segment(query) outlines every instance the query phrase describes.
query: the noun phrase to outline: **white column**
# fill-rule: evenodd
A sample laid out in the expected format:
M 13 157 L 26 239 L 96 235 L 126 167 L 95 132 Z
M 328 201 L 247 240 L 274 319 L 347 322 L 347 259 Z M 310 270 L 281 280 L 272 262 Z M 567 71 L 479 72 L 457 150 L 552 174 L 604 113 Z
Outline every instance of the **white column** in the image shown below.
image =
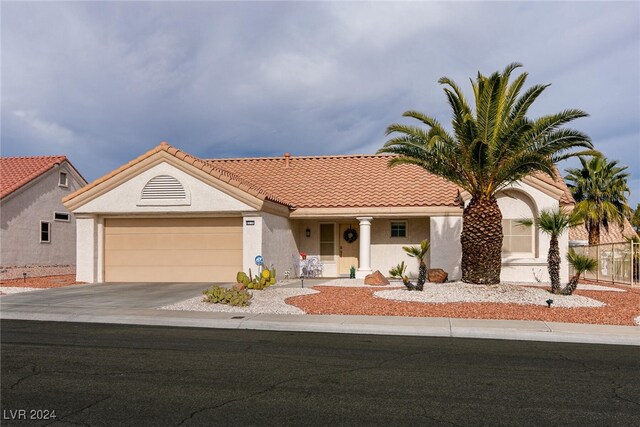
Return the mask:
M 359 267 L 356 273 L 356 278 L 363 278 L 367 275 L 372 273 L 370 264 L 371 254 L 371 223 L 372 217 L 358 217 L 359 223 Z

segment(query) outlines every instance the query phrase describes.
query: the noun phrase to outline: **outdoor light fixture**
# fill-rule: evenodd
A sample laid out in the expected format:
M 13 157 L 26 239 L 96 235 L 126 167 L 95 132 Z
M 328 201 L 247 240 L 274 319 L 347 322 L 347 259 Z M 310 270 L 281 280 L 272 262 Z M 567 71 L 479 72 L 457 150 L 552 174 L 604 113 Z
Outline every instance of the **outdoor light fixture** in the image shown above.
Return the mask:
M 553 301 L 552 299 L 547 299 L 549 300 L 546 300 L 547 305 L 548 303 L 548 308 L 551 308 L 551 303 L 552 305 Z
M 311 233 L 311 231 L 308 227 L 305 231 L 305 233 L 306 237 L 310 237 Z
M 22 273 L 23 277 L 23 282 L 26 282 L 27 273 L 25 272 Z

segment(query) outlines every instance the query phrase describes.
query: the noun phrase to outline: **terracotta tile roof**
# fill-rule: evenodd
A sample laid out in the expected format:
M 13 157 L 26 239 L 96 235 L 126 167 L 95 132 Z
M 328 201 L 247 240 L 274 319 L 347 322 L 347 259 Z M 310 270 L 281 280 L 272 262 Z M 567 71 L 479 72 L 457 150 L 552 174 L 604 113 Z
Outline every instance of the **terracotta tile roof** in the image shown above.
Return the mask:
M 603 229 L 600 232 L 600 244 L 611 243 L 625 242 L 627 237 L 637 236 L 637 234 L 632 227 L 631 223 L 626 218 L 622 231 L 619 226 L 615 224 L 610 225 L 608 232 Z M 569 234 L 569 240 L 582 241 L 588 241 L 588 234 L 585 227 L 581 225 L 570 229 Z
M 267 199 L 285 205 L 289 203 L 273 194 L 270 193 L 239 176 L 233 173 L 219 168 L 172 146 L 165 142 L 162 143 L 128 163 L 96 180 L 64 198 L 62 202 L 66 202 L 70 200 L 108 180 L 157 153 L 163 151 L 227 183 L 263 200 Z
M 208 159 L 208 163 L 249 180 L 256 185 L 287 200 L 297 208 L 384 207 L 457 206 L 458 187 L 442 178 L 436 176 L 415 165 L 401 165 L 390 168 L 386 165 L 391 156 L 386 155 L 346 155 L 342 156 L 324 156 L 290 157 L 289 167 L 285 166 L 285 157 L 268 158 Z
M 65 156 L 62 155 L 58 156 L 43 156 L 21 157 L 0 157 L 0 199 L 7 196 L 59 164 L 67 160 Z
M 554 180 L 546 174 L 541 172 L 535 173 L 532 175 L 548 184 L 552 185 L 557 188 L 563 190 L 563 194 L 560 200 L 560 205 L 575 204 L 575 201 L 569 189 L 561 175 L 558 169 L 554 165 Z

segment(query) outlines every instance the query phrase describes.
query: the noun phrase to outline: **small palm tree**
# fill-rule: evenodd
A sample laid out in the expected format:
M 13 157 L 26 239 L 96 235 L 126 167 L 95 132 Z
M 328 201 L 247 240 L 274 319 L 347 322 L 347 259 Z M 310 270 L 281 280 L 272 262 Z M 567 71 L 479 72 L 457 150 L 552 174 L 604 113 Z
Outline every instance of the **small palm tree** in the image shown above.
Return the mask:
M 589 245 L 595 245 L 600 243 L 600 231 L 603 227 L 607 232 L 610 224 L 616 224 L 623 228 L 625 217 L 629 215 L 626 195 L 630 192 L 627 183 L 629 174 L 624 172 L 628 167 L 617 167 L 617 161 L 609 161 L 604 157 L 593 157 L 588 161 L 580 156 L 581 168 L 566 169 L 568 185 L 576 202 L 575 211 L 582 219 L 588 234 Z
M 563 127 L 569 122 L 588 115 L 581 110 L 571 109 L 533 119 L 527 117 L 529 108 L 549 85 L 535 85 L 521 92 L 528 73 L 523 73 L 510 82 L 511 73 L 522 65 L 514 63 L 507 66 L 502 73 L 496 72 L 487 77 L 479 73 L 477 79 L 472 81 L 475 109 L 469 104 L 458 85 L 446 76 L 438 81 L 445 86 L 444 91 L 453 113 L 452 126 L 453 132 L 448 131 L 434 118 L 417 111 L 406 111 L 403 115 L 417 120 L 426 127 L 403 124 L 392 124 L 387 128 L 386 135 L 395 134 L 378 152 L 397 154 L 389 160 L 389 166 L 404 164 L 416 165 L 457 185 L 471 196 L 469 203 L 464 206 L 461 237 L 462 257 L 461 261 L 462 281 L 467 283 L 488 284 L 499 284 L 502 259 L 502 216 L 496 198 L 497 192 L 531 174 L 539 172 L 555 177 L 555 163 L 575 155 L 592 155 L 596 153 L 588 136 L 578 131 Z M 576 153 L 577 148 L 587 149 Z
M 403 260 L 401 263 L 394 267 L 389 270 L 389 276 L 401 279 L 403 283 L 408 290 L 415 290 L 416 287 L 405 274 L 407 266 L 405 264 Z
M 560 266 L 561 260 L 558 239 L 559 236 L 570 228 L 580 224 L 581 222 L 577 215 L 564 212 L 561 208 L 541 210 L 537 219 L 523 219 L 516 221 L 521 225 L 530 227 L 534 225 L 544 233 L 550 235 L 550 243 L 547 260 L 552 293 L 557 294 L 561 292 L 560 277 Z
M 418 278 L 416 284 L 416 290 L 422 291 L 426 281 L 427 273 L 426 262 L 425 264 L 424 259 L 428 252 L 430 247 L 429 241 L 425 239 L 421 242 L 419 246 L 403 246 L 403 249 L 408 255 L 417 259 L 419 263 L 419 273 Z
M 580 277 L 584 272 L 595 272 L 598 264 L 597 260 L 588 256 L 578 254 L 572 249 L 568 252 L 567 257 L 569 264 L 574 268 L 574 275 L 569 282 L 561 292 L 564 295 L 572 295 L 576 288 Z

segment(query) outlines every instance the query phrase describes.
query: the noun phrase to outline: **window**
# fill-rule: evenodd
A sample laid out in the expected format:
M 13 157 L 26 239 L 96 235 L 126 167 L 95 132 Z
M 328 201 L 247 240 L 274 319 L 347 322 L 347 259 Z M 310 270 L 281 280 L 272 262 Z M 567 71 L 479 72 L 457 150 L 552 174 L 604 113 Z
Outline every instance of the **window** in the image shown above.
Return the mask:
M 67 173 L 65 172 L 60 172 L 59 175 L 59 186 L 66 187 L 68 186 L 68 180 Z
M 50 243 L 51 241 L 51 226 L 50 222 L 45 221 L 41 221 L 40 224 L 40 242 L 43 243 Z
M 55 212 L 54 215 L 54 220 L 56 221 L 60 221 L 69 222 L 70 220 L 70 215 L 69 213 L 59 212 Z
M 406 237 L 406 226 L 407 228 L 406 222 L 391 222 L 391 237 Z
M 533 227 L 528 227 L 517 224 L 517 220 L 513 219 L 502 219 L 503 235 L 503 240 L 502 251 L 504 254 L 519 253 L 533 253 Z
M 330 262 L 335 260 L 335 228 L 334 224 L 320 224 L 320 260 L 323 261 L 330 261 Z

